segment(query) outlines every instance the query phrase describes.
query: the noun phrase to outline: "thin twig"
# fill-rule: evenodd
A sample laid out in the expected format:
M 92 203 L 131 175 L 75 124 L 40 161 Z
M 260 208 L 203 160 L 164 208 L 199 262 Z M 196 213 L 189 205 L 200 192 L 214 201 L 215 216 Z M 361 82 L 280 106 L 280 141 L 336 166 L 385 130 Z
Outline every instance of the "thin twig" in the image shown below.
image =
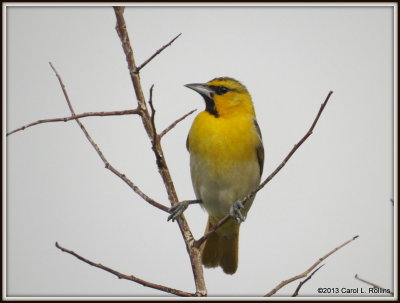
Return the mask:
M 159 134 L 160 139 L 171 130 L 180 122 L 190 115 L 194 113 L 197 109 L 193 109 L 195 110 L 192 110 L 175 121 L 171 124 Z
M 244 206 L 259 190 L 260 190 L 268 183 L 274 178 L 274 177 L 286 164 L 299 147 L 303 144 L 312 133 L 323 111 L 329 100 L 329 99 L 333 92 L 330 91 L 327 96 L 325 100 L 321 105 L 319 110 L 309 130 L 308 131 L 292 149 L 280 164 L 261 184 L 254 190 L 242 199 L 240 200 Z M 195 247 L 200 247 L 203 242 L 214 232 L 223 225 L 231 218 L 230 215 L 227 215 L 209 229 L 209 231 L 200 238 L 194 242 Z
M 156 157 L 156 162 L 157 166 L 159 169 L 163 169 L 165 161 L 163 161 L 163 158 L 161 150 L 160 142 L 160 138 L 157 132 L 155 124 L 155 115 L 156 111 L 153 104 L 153 90 L 154 86 L 153 84 L 150 88 L 149 97 L 149 103 L 151 111 L 150 118 L 151 123 L 152 127 L 152 137 L 150 137 L 150 140 L 152 144 L 152 148 L 154 153 Z
M 157 202 L 151 198 L 141 191 L 139 187 L 134 184 L 130 179 L 126 177 L 126 175 L 121 173 L 108 163 L 107 162 L 106 167 L 108 169 L 120 178 L 137 194 L 144 200 L 147 202 L 151 205 L 167 213 L 169 209 L 170 208 L 166 206 Z
M 130 110 L 115 111 L 107 112 L 88 112 L 76 115 L 60 118 L 42 119 L 35 122 L 30 123 L 14 130 L 7 133 L 6 136 L 8 136 L 19 131 L 25 130 L 25 129 L 39 124 L 53 122 L 65 122 L 77 119 L 86 117 L 103 116 L 127 115 L 136 114 L 141 114 L 141 111 L 138 109 L 132 109 Z
M 356 274 L 355 276 L 355 280 L 356 279 L 369 285 L 374 287 L 375 288 L 382 289 L 386 289 L 376 284 L 363 279 L 358 276 L 358 274 Z M 394 293 L 390 291 L 390 295 L 391 294 L 393 295 Z
M 157 133 L 155 125 L 155 115 L 156 111 L 153 105 L 153 92 L 154 84 L 150 87 L 149 96 L 149 103 L 151 110 L 151 122 L 153 130 L 153 145 L 154 145 L 157 139 Z
M 365 283 L 369 285 L 374 287 L 375 288 L 384 288 L 376 284 L 363 279 L 358 276 L 358 274 L 356 274 L 355 276 L 355 280 L 356 279 Z
M 282 162 L 258 187 L 245 197 L 240 201 L 244 204 L 251 198 L 268 183 L 272 180 L 275 175 L 285 166 L 288 161 L 297 150 L 307 139 L 313 132 L 314 129 L 320 117 L 330 98 L 333 92 L 334 91 L 330 91 L 327 96 L 325 100 L 321 105 L 316 117 L 313 122 L 312 125 L 308 131 L 298 143 L 294 145 L 292 149 Z
M 123 180 L 127 184 L 142 198 L 150 204 L 164 211 L 168 212 L 168 207 L 161 204 L 152 199 L 145 194 L 128 178 L 123 174 L 113 167 L 108 161 L 98 146 L 95 142 L 91 137 L 85 127 L 77 117 L 74 119 L 80 127 L 86 137 L 99 156 L 102 160 L 105 165 L 105 167 Z M 71 103 L 67 92 L 64 84 L 61 77 L 57 71 L 54 67 L 51 62 L 49 63 L 55 74 L 61 87 L 71 113 L 75 118 L 76 116 L 74 110 Z
M 149 58 L 138 67 L 137 66 L 136 71 L 137 73 L 145 66 L 151 61 L 159 54 L 165 49 L 171 45 L 182 33 L 180 33 L 170 41 L 170 42 L 163 46 L 158 50 Z
M 298 295 L 299 291 L 304 284 L 309 280 L 310 280 L 315 273 L 326 264 L 323 264 L 320 266 L 311 273 L 307 278 L 300 282 L 298 286 L 292 296 L 293 297 L 299 296 Z
M 319 259 L 309 268 L 304 272 L 289 279 L 283 281 L 265 295 L 265 297 L 269 297 L 275 294 L 278 290 L 292 282 L 299 279 L 306 277 L 310 272 L 331 255 L 351 242 L 358 238 L 359 237 L 358 235 L 345 242 L 339 246 L 335 248 Z
M 230 215 L 227 215 L 219 221 L 210 228 L 207 233 L 204 234 L 204 235 L 194 242 L 194 246 L 198 248 L 199 248 L 206 239 L 219 228 L 223 225 L 229 220 L 231 219 Z
M 55 246 L 62 251 L 67 253 L 92 266 L 106 271 L 116 276 L 120 279 L 123 279 L 135 282 L 147 287 L 155 289 L 179 296 L 186 297 L 191 297 L 195 296 L 194 294 L 171 288 L 163 285 L 152 283 L 136 277 L 132 275 L 127 275 L 110 268 L 99 263 L 95 263 L 87 259 L 72 251 L 61 246 L 56 242 Z
M 69 98 L 68 94 L 66 90 L 66 88 L 60 76 L 57 71 L 54 67 L 52 63 L 50 61 L 49 63 L 50 67 L 52 68 L 55 74 L 58 79 L 59 83 L 61 87 L 65 98 L 71 113 L 74 117 L 76 115 Z M 81 125 L 80 121 L 77 118 L 76 120 L 79 125 Z

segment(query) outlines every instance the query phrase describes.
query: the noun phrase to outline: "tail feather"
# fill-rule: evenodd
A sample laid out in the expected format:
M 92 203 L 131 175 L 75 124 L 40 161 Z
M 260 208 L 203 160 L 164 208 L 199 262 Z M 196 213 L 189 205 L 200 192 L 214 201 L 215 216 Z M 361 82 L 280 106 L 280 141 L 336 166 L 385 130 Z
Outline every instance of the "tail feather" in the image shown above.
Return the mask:
M 202 261 L 203 265 L 208 268 L 213 268 L 218 266 L 219 265 L 219 261 L 221 257 L 219 246 L 219 242 L 220 238 L 216 233 L 214 233 L 210 235 L 210 236 L 205 242 L 203 245 L 202 250 L 202 255 L 201 253 Z
M 220 265 L 225 273 L 229 274 L 233 274 L 236 272 L 238 265 L 238 234 L 236 234 L 231 238 L 224 237 L 224 236 L 220 237 L 220 245 L 222 253 L 222 255 L 220 259 Z
M 218 266 L 222 267 L 223 271 L 228 274 L 233 274 L 236 272 L 238 265 L 238 249 L 239 225 L 232 227 L 231 233 L 227 233 L 219 234 L 218 232 L 214 232 L 205 242 L 202 247 L 202 263 L 205 267 L 209 268 L 213 268 Z M 206 233 L 211 226 L 210 219 L 207 224 Z

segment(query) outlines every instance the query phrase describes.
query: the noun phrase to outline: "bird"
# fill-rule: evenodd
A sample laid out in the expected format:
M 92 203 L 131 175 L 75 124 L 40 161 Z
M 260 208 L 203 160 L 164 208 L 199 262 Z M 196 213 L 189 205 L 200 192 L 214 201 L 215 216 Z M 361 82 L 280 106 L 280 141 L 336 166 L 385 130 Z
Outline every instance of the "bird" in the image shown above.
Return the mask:
M 206 227 L 206 232 L 229 213 L 232 218 L 208 237 L 201 247 L 201 262 L 207 268 L 221 267 L 224 272 L 231 275 L 237 271 L 238 265 L 238 247 L 240 223 L 244 221 L 254 199 L 254 195 L 243 207 L 240 200 L 257 188 L 260 182 L 264 164 L 264 147 L 251 96 L 247 88 L 236 79 L 229 77 L 217 77 L 205 83 L 198 83 L 186 84 L 185 86 L 197 92 L 203 97 L 205 104 L 205 110 L 199 113 L 194 120 L 185 143 L 190 155 L 190 167 L 192 183 L 197 200 L 191 200 L 179 205 L 170 217 L 174 220 L 190 204 L 199 202 L 208 213 L 208 221 Z

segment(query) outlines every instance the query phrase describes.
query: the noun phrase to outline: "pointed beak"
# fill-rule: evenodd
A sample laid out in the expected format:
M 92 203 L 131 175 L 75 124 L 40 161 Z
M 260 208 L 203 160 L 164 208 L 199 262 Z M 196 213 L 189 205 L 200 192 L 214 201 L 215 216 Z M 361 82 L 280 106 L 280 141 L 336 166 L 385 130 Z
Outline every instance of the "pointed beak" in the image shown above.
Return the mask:
M 213 93 L 214 93 L 211 89 L 207 84 L 197 83 L 191 83 L 193 84 L 189 84 L 183 85 L 197 92 L 204 97 L 206 97 L 212 99 Z

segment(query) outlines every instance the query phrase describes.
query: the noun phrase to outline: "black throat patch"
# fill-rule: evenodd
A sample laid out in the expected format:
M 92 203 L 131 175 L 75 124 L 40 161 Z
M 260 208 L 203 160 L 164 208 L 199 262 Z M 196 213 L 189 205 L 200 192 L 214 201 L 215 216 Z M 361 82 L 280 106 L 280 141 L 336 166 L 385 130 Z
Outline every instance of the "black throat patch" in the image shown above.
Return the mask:
M 208 97 L 209 96 L 203 96 L 204 99 L 206 104 L 206 108 L 205 110 L 209 113 L 217 118 L 219 117 L 219 115 L 216 109 L 214 100 L 213 99 Z

